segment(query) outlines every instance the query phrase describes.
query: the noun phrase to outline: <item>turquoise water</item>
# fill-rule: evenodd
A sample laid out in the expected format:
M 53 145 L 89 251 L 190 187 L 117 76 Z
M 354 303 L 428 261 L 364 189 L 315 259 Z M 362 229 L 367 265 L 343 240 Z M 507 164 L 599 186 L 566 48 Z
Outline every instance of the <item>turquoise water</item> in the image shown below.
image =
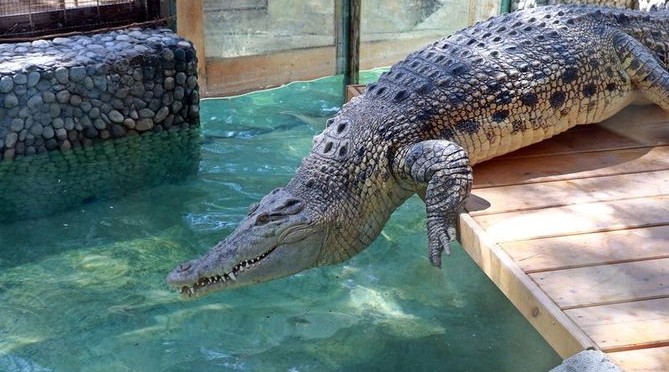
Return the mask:
M 55 215 L 0 225 L 0 371 L 327 371 L 422 370 L 461 371 L 542 371 L 560 363 L 559 358 L 460 248 L 455 250 L 441 271 L 432 268 L 427 259 L 423 202 L 414 198 L 397 210 L 374 245 L 343 265 L 310 270 L 299 275 L 247 288 L 215 294 L 196 301 L 185 301 L 165 286 L 164 277 L 177 263 L 203 253 L 232 230 L 245 213 L 248 205 L 278 185 L 286 183 L 311 145 L 311 139 L 341 104 L 339 79 L 329 78 L 229 99 L 203 101 L 201 159 L 197 176 L 184 182 L 141 190 L 116 200 L 101 200 Z

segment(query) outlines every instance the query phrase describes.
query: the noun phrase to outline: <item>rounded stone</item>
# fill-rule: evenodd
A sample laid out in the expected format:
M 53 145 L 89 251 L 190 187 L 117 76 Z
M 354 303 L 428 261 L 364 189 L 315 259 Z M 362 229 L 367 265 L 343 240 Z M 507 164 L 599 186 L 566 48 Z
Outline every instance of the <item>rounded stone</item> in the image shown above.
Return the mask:
M 93 122 L 95 128 L 100 129 L 105 129 L 106 127 L 106 123 L 101 119 L 99 118 L 95 120 L 94 123 Z
M 175 87 L 175 79 L 172 77 L 166 77 L 164 81 L 164 86 L 165 90 L 173 90 Z
M 31 134 L 36 137 L 40 136 L 43 134 L 44 128 L 41 124 L 37 123 L 36 123 L 31 126 L 29 131 L 30 133 Z
M 57 129 L 60 129 L 65 127 L 65 123 L 63 119 L 61 118 L 54 118 L 52 122 L 53 127 Z
M 49 105 L 49 113 L 50 117 L 55 118 L 59 117 L 61 114 L 61 107 L 59 104 L 53 103 Z
M 36 86 L 39 82 L 41 77 L 40 73 L 36 71 L 32 71 L 34 72 L 30 72 L 28 75 L 27 83 L 28 87 L 32 87 Z
M 58 102 L 63 103 L 68 103 L 71 96 L 70 92 L 66 90 L 62 90 L 56 94 L 56 98 Z
M 56 96 L 53 92 L 49 91 L 44 91 L 42 94 L 42 98 L 45 103 L 52 103 L 56 101 Z
M 20 73 L 15 75 L 13 80 L 15 84 L 20 84 L 18 85 L 25 84 L 26 84 L 28 80 L 26 75 L 22 73 Z
M 174 60 L 174 53 L 173 51 L 169 49 L 165 49 L 162 54 L 162 58 L 167 61 L 171 61 Z
M 58 82 L 62 84 L 67 84 L 69 81 L 69 72 L 67 68 L 63 67 L 57 67 L 55 71 L 55 77 Z
M 95 86 L 93 82 L 93 79 L 88 76 L 87 75 L 84 79 L 84 84 L 85 88 L 90 90 L 94 88 Z
M 15 94 L 11 93 L 10 93 L 6 95 L 4 103 L 4 107 L 9 109 L 18 106 L 19 102 L 18 98 Z
M 184 98 L 185 94 L 185 91 L 183 87 L 179 86 L 175 88 L 173 96 L 174 100 L 179 101 L 180 101 Z
M 3 154 L 3 158 L 6 160 L 10 160 L 14 159 L 15 155 L 15 149 L 11 148 L 6 148 Z
M 113 124 L 111 128 L 111 132 L 112 136 L 116 138 L 122 137 L 126 134 L 126 130 L 123 127 L 123 126 L 117 124 Z
M 0 80 L 0 92 L 3 93 L 9 93 L 13 88 L 14 84 L 13 79 L 9 76 L 3 76 Z
M 82 102 L 82 100 L 81 96 L 75 94 L 71 96 L 69 101 L 71 105 L 75 106 L 79 106 Z
M 82 66 L 74 66 L 76 67 L 72 67 L 69 73 L 69 76 L 72 81 L 77 82 L 82 81 L 86 76 L 86 67 Z
M 50 126 L 46 126 L 48 127 L 44 127 L 42 135 L 42 137 L 46 139 L 50 139 L 54 137 L 55 136 L 55 132 L 53 128 Z
M 14 119 L 13 119 L 10 125 L 10 127 L 11 131 L 19 133 L 24 127 L 24 120 L 20 118 L 16 118 Z
M 56 139 L 52 138 L 45 140 L 45 146 L 47 150 L 51 151 L 56 149 L 57 147 L 58 149 L 58 142 Z
M 155 115 L 154 111 L 148 108 L 144 108 L 139 111 L 139 117 L 142 118 L 151 118 L 155 116 Z
M 195 88 L 197 85 L 197 77 L 195 76 L 189 76 L 187 79 L 187 83 L 186 83 L 189 88 Z
M 136 127 L 136 121 L 131 118 L 127 118 L 123 121 L 123 125 L 128 128 L 133 129 Z
M 94 107 L 88 112 L 88 116 L 92 119 L 95 119 L 99 117 L 100 115 L 100 110 L 98 107 Z
M 169 109 L 167 106 L 163 106 L 156 114 L 154 118 L 154 120 L 156 123 L 160 123 L 161 122 L 166 118 L 169 113 Z
M 66 151 L 71 150 L 72 146 L 69 140 L 65 139 L 67 140 L 63 140 L 59 147 L 61 151 Z
M 8 148 L 12 148 L 16 145 L 18 138 L 18 134 L 13 132 L 9 132 L 11 133 L 8 133 L 4 140 L 5 147 Z
M 121 123 L 124 121 L 124 117 L 119 111 L 115 110 L 111 110 L 108 115 L 110 120 L 114 123 Z
M 154 124 L 153 120 L 152 120 L 148 118 L 146 118 L 139 120 L 136 124 L 135 129 L 140 132 L 145 131 L 151 130 L 153 128 Z
M 67 131 L 63 128 L 59 128 L 55 130 L 55 134 L 57 139 L 62 141 L 67 139 Z
M 36 110 L 40 108 L 44 103 L 44 102 L 41 95 L 37 95 L 30 97 L 27 102 L 27 104 L 28 108 L 32 110 Z
M 180 72 L 176 74 L 175 78 L 177 85 L 184 85 L 186 82 L 187 78 L 185 73 L 181 72 Z

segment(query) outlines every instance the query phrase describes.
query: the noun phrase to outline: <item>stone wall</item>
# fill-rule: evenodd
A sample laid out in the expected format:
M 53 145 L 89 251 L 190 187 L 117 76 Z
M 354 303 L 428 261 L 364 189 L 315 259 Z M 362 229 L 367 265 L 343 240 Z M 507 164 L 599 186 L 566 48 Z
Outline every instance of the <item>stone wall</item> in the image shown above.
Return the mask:
M 171 30 L 150 30 L 128 29 L 113 32 L 12 44 L 0 44 L 0 222 L 10 222 L 22 218 L 48 215 L 97 200 L 115 198 L 163 183 L 179 181 L 196 174 L 199 162 L 199 99 L 195 52 L 191 43 L 177 36 Z
M 180 128 L 199 126 L 199 96 L 196 72 L 196 58 L 192 43 L 178 37 L 170 30 L 150 30 L 129 29 L 113 32 L 48 40 L 38 40 L 28 43 L 0 44 L 0 162 L 56 150 L 66 150 L 124 136 Z

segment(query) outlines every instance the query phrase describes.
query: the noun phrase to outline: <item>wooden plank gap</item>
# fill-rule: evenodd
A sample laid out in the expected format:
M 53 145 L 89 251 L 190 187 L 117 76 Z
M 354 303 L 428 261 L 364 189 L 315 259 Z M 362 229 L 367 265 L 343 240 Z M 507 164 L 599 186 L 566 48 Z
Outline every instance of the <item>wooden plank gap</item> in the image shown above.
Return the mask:
M 642 301 L 658 300 L 665 299 L 669 298 L 669 295 L 663 295 L 647 296 L 641 296 L 632 298 L 617 300 L 606 301 L 587 303 L 577 305 L 559 307 L 564 311 L 602 306 L 606 306 L 623 304 L 634 303 Z
M 633 259 L 608 260 L 597 263 L 585 264 L 577 264 L 561 266 L 557 266 L 549 268 L 541 269 L 532 269 L 524 270 L 525 273 L 530 274 L 540 273 L 554 271 L 578 268 L 583 268 L 597 266 L 616 264 L 653 260 L 669 258 L 669 254 L 660 254 L 656 256 L 644 257 Z

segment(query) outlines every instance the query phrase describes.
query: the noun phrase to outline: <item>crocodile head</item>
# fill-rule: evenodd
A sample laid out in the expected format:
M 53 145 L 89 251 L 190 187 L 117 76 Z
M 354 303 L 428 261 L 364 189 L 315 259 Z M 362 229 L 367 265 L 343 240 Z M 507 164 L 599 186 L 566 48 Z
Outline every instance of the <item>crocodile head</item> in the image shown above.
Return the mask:
M 322 216 L 301 198 L 295 196 L 284 188 L 277 188 L 267 195 L 257 204 L 251 206 L 248 214 L 233 233 L 215 246 L 205 255 L 177 266 L 167 277 L 168 283 L 187 297 L 199 296 L 210 292 L 250 285 L 293 274 L 318 265 L 318 261 L 327 233 Z

